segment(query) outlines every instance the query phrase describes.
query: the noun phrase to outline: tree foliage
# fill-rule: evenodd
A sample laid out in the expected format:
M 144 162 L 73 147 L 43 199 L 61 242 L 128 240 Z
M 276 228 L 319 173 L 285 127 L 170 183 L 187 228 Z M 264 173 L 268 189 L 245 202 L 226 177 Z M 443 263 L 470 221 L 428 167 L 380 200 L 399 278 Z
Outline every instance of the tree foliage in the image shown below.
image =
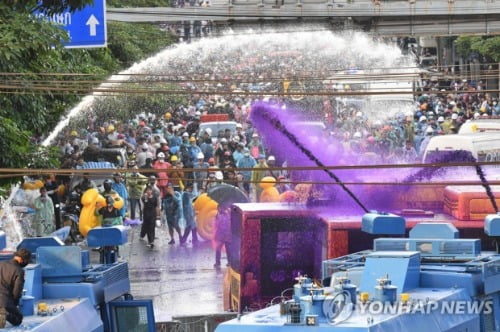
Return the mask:
M 138 61 L 159 51 L 161 48 L 171 44 L 174 40 L 171 34 L 160 30 L 159 28 L 151 24 L 137 23 L 111 22 L 108 25 L 109 38 L 108 36 L 108 47 L 114 55 L 120 62 L 122 66 L 127 67 Z
M 92 4 L 94 0 L 3 0 L 2 2 L 5 7 L 0 10 L 8 8 L 13 12 L 32 12 L 35 10 L 49 14 L 59 13 L 68 10 L 72 12 L 83 8 L 87 5 Z
M 477 53 L 483 56 L 490 61 L 496 62 L 500 62 L 500 36 L 461 36 L 456 40 L 457 51 L 459 54 L 465 57 L 469 56 L 472 53 Z
M 53 150 L 41 148 L 33 143 L 32 136 L 42 136 L 53 128 L 63 114 L 79 101 L 86 89 L 90 90 L 108 76 L 141 59 L 165 47 L 172 42 L 172 38 L 153 25 L 141 24 L 110 23 L 108 28 L 109 48 L 89 49 L 64 49 L 61 43 L 67 39 L 66 31 L 48 22 L 36 19 L 31 13 L 34 9 L 49 14 L 67 10 L 74 11 L 93 2 L 93 0 L 9 0 L 2 0 L 0 5 L 0 72 L 3 83 L 0 89 L 0 144 L 2 151 L 0 158 L 0 168 L 49 167 L 58 167 Z

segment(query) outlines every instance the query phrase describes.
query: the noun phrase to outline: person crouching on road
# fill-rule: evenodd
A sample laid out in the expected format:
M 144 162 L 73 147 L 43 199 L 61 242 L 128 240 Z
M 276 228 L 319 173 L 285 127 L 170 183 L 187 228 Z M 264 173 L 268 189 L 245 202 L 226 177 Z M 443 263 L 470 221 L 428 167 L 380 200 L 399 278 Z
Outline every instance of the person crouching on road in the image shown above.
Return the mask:
M 20 298 L 21 298 L 24 286 L 24 277 L 25 273 L 23 268 L 31 261 L 31 253 L 28 249 L 20 248 L 15 252 L 12 260 L 0 262 L 0 328 L 4 328 L 7 321 L 15 326 L 22 324 L 23 316 L 18 307 Z
M 165 213 L 169 233 L 171 240 L 167 243 L 171 245 L 175 244 L 174 235 L 174 228 L 179 236 L 179 241 L 182 242 L 182 236 L 181 231 L 179 226 L 180 204 L 174 192 L 173 184 L 170 181 L 167 186 L 167 190 L 162 202 L 163 206 L 163 210 Z
M 160 218 L 160 203 L 159 197 L 155 195 L 151 186 L 147 186 L 141 200 L 143 204 L 143 222 L 141 227 L 140 236 L 141 239 L 147 235 L 148 245 L 151 249 L 154 248 L 155 230 L 156 224 L 156 220 Z
M 114 201 L 112 196 L 106 196 L 106 206 L 95 210 L 95 215 L 102 216 L 102 227 L 108 227 L 118 225 L 122 225 L 122 218 L 120 212 L 121 211 L 117 209 L 113 206 Z

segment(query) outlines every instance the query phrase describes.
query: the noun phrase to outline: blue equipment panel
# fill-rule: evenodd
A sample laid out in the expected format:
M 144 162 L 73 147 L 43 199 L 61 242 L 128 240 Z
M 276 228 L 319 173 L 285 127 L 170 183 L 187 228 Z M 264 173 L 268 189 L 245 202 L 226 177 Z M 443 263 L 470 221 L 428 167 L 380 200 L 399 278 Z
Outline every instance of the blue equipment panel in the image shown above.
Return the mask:
M 5 249 L 7 245 L 7 241 L 5 232 L 4 231 L 0 231 L 0 250 L 1 250 Z
M 492 236 L 500 236 L 500 213 L 496 213 L 498 214 L 493 214 L 485 216 L 484 226 L 484 230 L 487 235 Z
M 355 310 L 344 320 L 328 322 L 325 317 L 319 319 L 318 325 L 312 326 L 306 326 L 305 320 L 300 324 L 289 324 L 289 316 L 280 314 L 280 305 L 276 305 L 244 315 L 238 318 L 222 323 L 217 327 L 216 332 L 252 332 L 256 331 L 263 332 L 301 332 L 308 331 L 312 332 L 325 331 L 353 332 L 388 331 L 420 332 L 425 331 L 480 331 L 480 319 L 478 314 L 471 314 L 467 313 L 461 314 L 441 315 L 441 309 L 444 302 L 453 301 L 467 301 L 471 299 L 464 290 L 451 288 L 443 289 L 423 289 L 419 288 L 408 292 L 412 301 L 423 303 L 436 303 L 435 309 L 428 309 L 423 315 L 418 312 L 393 314 L 381 312 L 377 314 Z
M 459 233 L 457 229 L 453 224 L 449 223 L 419 223 L 412 228 L 409 233 L 409 238 L 425 238 L 454 239 L 459 238 Z
M 479 239 L 444 239 L 422 238 L 380 238 L 374 240 L 374 251 L 416 251 L 420 252 L 422 256 L 429 257 L 450 257 L 468 259 L 475 258 L 481 254 L 481 244 Z
M 114 300 L 125 294 L 130 293 L 130 281 L 128 271 L 128 265 L 125 261 L 108 265 L 100 265 L 82 274 L 84 279 L 84 282 L 52 282 L 43 284 L 43 292 L 44 298 L 54 299 L 59 298 L 73 297 L 77 296 L 83 298 L 88 298 L 93 305 L 96 305 Z
M 406 226 L 405 219 L 399 216 L 393 214 L 387 213 L 383 213 L 371 212 L 363 215 L 362 220 L 362 231 L 371 234 L 377 234 L 400 235 L 405 234 Z
M 42 275 L 41 277 L 42 272 L 40 264 L 30 264 L 25 267 L 25 278 L 24 289 L 26 290 L 26 294 L 32 296 L 37 300 L 42 298 Z
M 39 247 L 37 250 L 37 261 L 42 267 L 42 275 L 44 282 L 54 280 L 52 281 L 67 282 L 77 282 L 82 280 L 82 267 L 81 248 L 76 246 L 65 246 L 63 247 Z
M 54 246 L 64 246 L 64 244 L 59 238 L 55 237 L 39 237 L 35 238 L 26 238 L 24 239 L 18 244 L 17 249 L 21 248 L 25 248 L 31 251 L 32 254 L 36 254 L 38 247 L 45 246 L 43 247 Z
M 122 245 L 127 243 L 127 228 L 124 226 L 113 226 L 111 227 L 96 227 L 90 230 L 87 235 L 87 242 L 89 247 L 115 246 Z
M 51 300 L 49 299 L 36 302 L 34 310 L 35 315 L 25 316 L 21 325 L 16 327 L 7 325 L 7 327 L 1 331 L 29 331 L 38 332 L 59 331 L 82 332 L 100 332 L 104 331 L 103 322 L 95 309 L 90 303 L 88 299 L 57 299 Z M 48 309 L 46 312 L 37 312 L 38 303 L 44 302 Z
M 359 285 L 360 291 L 371 293 L 377 285 L 377 279 L 385 277 L 387 275 L 392 282 L 392 284 L 398 288 L 396 292 L 401 293 L 419 287 L 420 271 L 420 252 L 375 252 L 367 255 L 364 269 L 362 277 L 361 285 Z

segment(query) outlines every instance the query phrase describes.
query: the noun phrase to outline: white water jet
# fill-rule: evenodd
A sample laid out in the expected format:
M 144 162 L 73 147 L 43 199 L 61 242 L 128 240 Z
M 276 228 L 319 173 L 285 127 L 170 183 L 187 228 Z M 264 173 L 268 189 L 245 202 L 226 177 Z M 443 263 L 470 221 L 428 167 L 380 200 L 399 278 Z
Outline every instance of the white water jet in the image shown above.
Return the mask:
M 0 223 L 2 230 L 6 233 L 7 243 L 7 248 L 11 250 L 15 250 L 17 245 L 23 238 L 23 234 L 21 224 L 18 220 L 18 212 L 14 211 L 12 204 L 11 204 L 16 192 L 17 192 L 19 188 L 17 185 L 11 187 L 11 194 L 8 199 L 2 202 L 2 213 L 0 217 Z
M 267 78 L 281 78 L 304 75 L 310 77 L 328 75 L 332 76 L 339 71 L 356 68 L 363 70 L 374 68 L 414 67 L 414 60 L 401 55 L 401 51 L 395 46 L 377 42 L 367 35 L 359 32 L 339 34 L 327 30 L 315 31 L 282 32 L 270 30 L 266 32 L 250 30 L 236 34 L 230 31 L 220 37 L 202 39 L 188 44 L 176 44 L 143 61 L 132 66 L 116 75 L 112 75 L 106 82 L 98 86 L 95 91 L 115 87 L 128 80 L 133 82 L 135 78 L 134 74 L 147 74 L 151 81 L 161 80 L 155 75 L 167 75 L 171 77 L 191 79 L 203 77 L 209 80 L 227 79 L 229 83 L 232 78 L 245 79 L 249 82 L 265 82 Z M 107 98 L 98 92 L 85 97 L 61 119 L 54 129 L 42 143 L 43 147 L 53 144 L 58 135 L 67 127 L 71 120 L 92 111 L 93 105 L 98 98 Z M 22 238 L 22 231 L 16 222 L 5 222 L 4 229 L 9 233 L 9 241 L 14 243 Z M 15 220 L 14 214 L 9 214 L 10 202 L 18 189 L 14 189 L 5 204 L 4 216 L 9 215 Z

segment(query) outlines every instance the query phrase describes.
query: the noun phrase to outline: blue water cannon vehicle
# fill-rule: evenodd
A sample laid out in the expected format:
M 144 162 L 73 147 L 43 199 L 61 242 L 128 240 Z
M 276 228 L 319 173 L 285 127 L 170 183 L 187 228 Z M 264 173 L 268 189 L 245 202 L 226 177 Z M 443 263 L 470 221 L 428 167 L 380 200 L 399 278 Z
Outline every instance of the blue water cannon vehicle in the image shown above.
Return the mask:
M 89 247 L 100 247 L 99 263 L 95 264 L 91 262 L 89 250 L 85 250 L 77 246 L 66 246 L 56 237 L 29 238 L 22 240 L 17 247 L 29 249 L 34 255 L 34 261 L 25 268 L 25 276 L 24 293 L 20 301 L 20 309 L 24 317 L 22 324 L 18 326 L 7 325 L 2 331 L 35 331 L 39 332 L 56 331 L 86 332 L 133 331 L 154 332 L 155 328 L 152 300 L 134 300 L 130 292 L 130 283 L 128 262 L 118 260 L 117 247 L 127 242 L 127 229 L 122 226 L 97 227 L 88 232 L 87 241 Z M 0 255 L 0 259 L 7 260 L 12 258 L 12 252 L 2 251 Z M 5 248 L 5 234 L 1 231 L 0 238 L 0 247 Z
M 366 213 L 362 220 L 362 231 L 381 236 L 374 240 L 373 249 L 359 252 L 323 261 L 321 278 L 315 281 L 314 276 L 298 276 L 296 284 L 262 310 L 244 313 L 237 318 L 219 325 L 217 332 L 244 331 L 341 331 L 345 332 L 364 331 L 445 331 L 449 332 L 478 331 L 500 331 L 500 256 L 498 252 L 482 252 L 480 239 L 462 239 L 458 237 L 459 232 L 451 223 L 419 223 L 405 236 L 405 219 L 395 215 L 382 213 Z M 486 216 L 484 224 L 485 233 L 494 241 L 500 240 L 500 214 Z M 293 296 L 287 298 L 286 293 L 293 290 Z

